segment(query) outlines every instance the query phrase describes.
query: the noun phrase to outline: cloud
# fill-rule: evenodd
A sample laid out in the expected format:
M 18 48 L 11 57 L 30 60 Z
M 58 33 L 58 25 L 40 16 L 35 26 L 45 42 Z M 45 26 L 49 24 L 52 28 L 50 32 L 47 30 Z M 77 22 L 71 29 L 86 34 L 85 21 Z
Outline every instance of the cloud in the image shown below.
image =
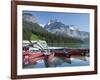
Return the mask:
M 44 24 L 38 24 L 42 27 L 44 27 L 46 25 Z

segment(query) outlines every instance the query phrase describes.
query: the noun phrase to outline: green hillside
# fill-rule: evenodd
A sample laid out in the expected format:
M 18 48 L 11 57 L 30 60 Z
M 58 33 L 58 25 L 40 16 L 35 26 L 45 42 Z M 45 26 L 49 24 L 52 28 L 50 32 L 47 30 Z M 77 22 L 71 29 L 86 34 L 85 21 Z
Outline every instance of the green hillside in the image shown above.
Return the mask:
M 70 37 L 67 37 L 59 36 L 55 34 L 53 34 L 47 31 L 39 25 L 37 23 L 25 22 L 24 20 L 23 25 L 23 40 L 30 40 L 28 41 L 35 40 L 40 40 L 38 39 L 43 40 L 44 40 L 48 43 L 84 43 L 79 39 L 74 38 Z
M 32 35 L 30 39 L 33 40 L 39 40 L 39 37 L 37 35 L 33 34 Z

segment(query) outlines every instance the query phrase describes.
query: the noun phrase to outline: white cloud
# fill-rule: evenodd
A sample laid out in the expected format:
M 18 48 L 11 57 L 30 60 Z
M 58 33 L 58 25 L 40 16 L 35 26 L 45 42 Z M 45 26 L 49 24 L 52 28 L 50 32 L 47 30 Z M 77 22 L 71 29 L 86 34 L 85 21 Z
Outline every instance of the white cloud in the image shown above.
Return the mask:
M 42 27 L 44 27 L 46 25 L 44 24 L 38 24 Z

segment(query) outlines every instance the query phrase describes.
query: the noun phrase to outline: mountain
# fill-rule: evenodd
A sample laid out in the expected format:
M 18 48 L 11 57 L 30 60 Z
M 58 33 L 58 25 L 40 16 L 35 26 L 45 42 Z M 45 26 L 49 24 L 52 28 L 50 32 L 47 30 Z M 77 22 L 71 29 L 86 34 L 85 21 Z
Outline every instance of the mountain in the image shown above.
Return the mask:
M 66 25 L 56 19 L 57 20 L 50 20 L 44 27 L 44 29 L 48 30 L 47 31 L 57 35 L 60 35 L 66 37 L 67 36 L 75 38 L 86 39 L 84 38 L 89 38 L 89 32 L 81 31 L 77 28 L 75 27 L 77 26 L 71 25 Z
M 31 43 L 31 40 L 39 39 L 40 40 L 44 40 L 48 43 L 83 43 L 83 41 L 82 40 L 70 37 L 66 37 L 57 35 L 52 33 L 48 31 L 42 27 L 36 22 L 36 18 L 32 15 L 28 14 L 28 18 L 27 16 L 26 18 L 27 14 L 23 14 L 23 40 L 29 40 Z
M 23 21 L 29 22 L 36 23 L 36 19 L 35 16 L 30 13 L 23 13 Z

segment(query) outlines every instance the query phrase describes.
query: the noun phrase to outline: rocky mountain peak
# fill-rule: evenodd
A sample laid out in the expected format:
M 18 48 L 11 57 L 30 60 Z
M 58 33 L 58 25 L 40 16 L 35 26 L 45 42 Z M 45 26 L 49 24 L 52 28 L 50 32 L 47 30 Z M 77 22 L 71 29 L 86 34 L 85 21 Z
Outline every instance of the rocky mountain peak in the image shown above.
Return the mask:
M 51 20 L 43 27 L 48 30 L 59 29 L 66 27 L 65 24 L 64 24 L 56 19 L 55 20 Z
M 48 21 L 50 22 L 47 23 L 47 25 L 54 24 L 57 22 L 59 22 L 57 19 L 53 20 L 52 19 Z
M 30 13 L 23 13 L 23 21 L 32 22 L 32 23 L 36 23 L 36 19 L 35 16 Z
M 85 38 L 89 38 L 89 33 L 84 31 L 80 31 L 78 27 L 74 25 L 67 25 L 61 22 L 56 19 L 55 20 L 51 20 L 44 26 L 44 30 L 45 29 L 49 32 L 53 33 L 57 35 L 68 36 L 78 38 L 84 39 Z

